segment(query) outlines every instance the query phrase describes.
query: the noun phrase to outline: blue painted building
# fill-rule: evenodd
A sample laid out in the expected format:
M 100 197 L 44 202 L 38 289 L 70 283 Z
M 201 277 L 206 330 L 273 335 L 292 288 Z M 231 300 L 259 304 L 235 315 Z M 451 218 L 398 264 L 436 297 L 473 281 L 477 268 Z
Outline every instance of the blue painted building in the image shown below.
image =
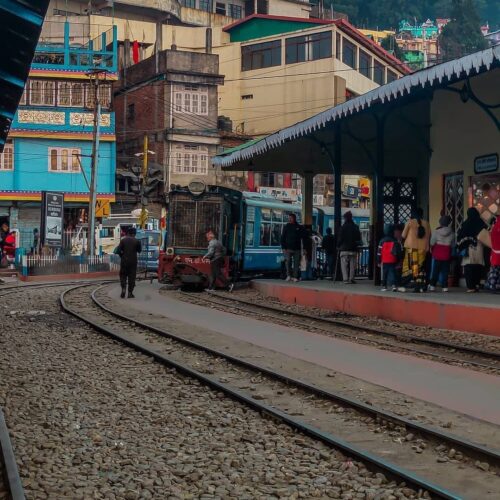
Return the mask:
M 83 36 L 81 26 L 62 22 L 55 26 L 45 23 L 32 63 L 28 79 L 3 152 L 0 156 L 0 223 L 7 221 L 12 228 L 28 231 L 40 225 L 41 192 L 45 190 L 63 191 L 65 199 L 65 226 L 75 225 L 85 220 L 88 207 L 92 149 L 93 129 L 93 113 L 95 102 L 95 79 L 99 78 L 98 101 L 101 105 L 100 133 L 97 186 L 97 199 L 114 201 L 116 157 L 115 136 L 115 119 L 111 104 L 111 83 L 117 79 L 117 43 L 116 26 L 92 38 Z

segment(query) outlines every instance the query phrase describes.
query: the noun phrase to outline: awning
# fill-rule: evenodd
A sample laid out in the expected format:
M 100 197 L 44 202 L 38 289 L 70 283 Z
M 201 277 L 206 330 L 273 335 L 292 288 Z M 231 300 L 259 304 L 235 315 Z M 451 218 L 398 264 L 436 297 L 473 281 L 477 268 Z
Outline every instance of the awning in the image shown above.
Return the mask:
M 2 150 L 13 119 L 22 95 L 48 6 L 50 0 L 2 0 L 0 4 L 0 45 L 3 54 L 0 60 L 0 153 Z
M 316 148 L 309 147 L 307 142 L 302 141 L 289 150 L 288 155 L 268 155 L 283 146 L 288 142 L 313 135 L 328 147 L 332 140 L 327 128 L 337 121 L 349 118 L 352 123 L 354 132 L 348 132 L 351 148 L 347 155 L 347 163 L 360 168 L 355 173 L 364 174 L 360 165 L 373 151 L 365 151 L 364 160 L 357 159 L 360 142 L 369 143 L 373 130 L 363 115 L 364 112 L 381 105 L 402 100 L 407 104 L 400 124 L 393 124 L 389 141 L 397 147 L 399 139 L 411 135 L 411 121 L 423 126 L 428 118 L 423 106 L 412 106 L 412 96 L 448 86 L 466 78 L 478 75 L 500 65 L 500 45 L 455 60 L 440 64 L 404 77 L 315 115 L 310 118 L 258 140 L 250 142 L 222 153 L 213 158 L 212 163 L 228 170 L 250 170 L 271 169 L 275 163 L 276 171 L 300 171 L 297 163 L 317 165 L 318 172 L 332 172 L 329 162 L 319 156 Z M 255 161 L 255 165 L 249 164 L 249 160 Z M 422 98 L 430 99 L 429 95 Z

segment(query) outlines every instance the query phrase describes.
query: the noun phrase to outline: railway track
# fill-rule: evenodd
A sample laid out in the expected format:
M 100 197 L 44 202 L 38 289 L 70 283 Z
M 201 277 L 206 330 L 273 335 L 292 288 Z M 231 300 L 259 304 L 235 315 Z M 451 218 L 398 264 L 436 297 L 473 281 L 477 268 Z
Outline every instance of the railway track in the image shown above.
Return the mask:
M 349 322 L 330 318 L 324 318 L 303 312 L 291 311 L 274 305 L 258 303 L 228 295 L 212 294 L 192 294 L 180 292 L 187 300 L 239 311 L 255 317 L 255 313 L 268 320 L 275 321 L 280 319 L 285 320 L 287 325 L 294 326 L 303 329 L 307 320 L 307 329 L 313 329 L 327 334 L 357 342 L 366 342 L 387 348 L 393 348 L 416 354 L 490 371 L 500 371 L 500 352 L 490 351 L 446 341 L 403 333 L 398 333 L 368 326 L 353 324 Z M 294 317 L 298 321 L 293 321 Z
M 112 310 L 98 298 L 99 286 L 88 292 L 89 284 L 68 289 L 60 297 L 61 305 L 65 311 L 93 326 L 97 330 L 190 376 L 213 388 L 338 449 L 393 478 L 404 481 L 410 486 L 427 490 L 436 498 L 461 498 L 443 487 L 435 486 L 432 481 L 419 477 L 399 462 L 395 465 L 373 453 L 381 446 L 388 447 L 387 443 L 373 446 L 374 435 L 361 437 L 358 424 L 363 417 L 400 430 L 405 434 L 410 431 L 433 443 L 439 443 L 464 453 L 465 459 L 480 459 L 495 467 L 500 466 L 500 452 L 486 447 L 361 402 L 320 388 L 180 337 L 166 330 L 158 328 Z M 325 407 L 343 408 L 359 422 L 346 433 L 364 445 L 371 441 L 371 448 L 350 445 L 345 438 L 346 432 L 338 438 L 330 430 L 348 426 Z M 292 406 L 301 406 L 305 413 L 289 411 L 277 395 L 282 394 L 281 399 L 293 400 Z M 251 391 L 245 381 L 257 383 L 258 390 L 268 391 L 267 395 L 255 393 L 250 395 Z M 427 452 L 434 460 L 427 464 L 427 471 L 432 476 L 436 458 L 429 446 Z M 425 470 L 421 456 L 413 455 L 409 463 L 415 461 L 417 470 Z M 307 416 L 312 411 L 315 417 L 310 420 L 321 420 L 321 425 L 312 425 Z M 302 413 L 307 417 L 300 420 L 293 417 Z M 402 453 L 399 448 L 392 456 L 398 456 Z M 403 462 L 408 463 L 406 457 Z
M 2 410 L 0 409 L 0 498 L 9 498 L 12 500 L 24 500 L 25 497 L 19 472 L 10 440 L 9 433 Z

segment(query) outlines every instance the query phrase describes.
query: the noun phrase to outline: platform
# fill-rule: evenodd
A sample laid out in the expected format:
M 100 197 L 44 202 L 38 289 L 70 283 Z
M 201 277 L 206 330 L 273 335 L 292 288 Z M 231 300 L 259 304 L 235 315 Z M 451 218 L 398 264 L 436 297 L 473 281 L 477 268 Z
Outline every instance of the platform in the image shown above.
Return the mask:
M 463 289 L 451 289 L 447 294 L 440 291 L 421 293 L 408 292 L 404 293 L 388 291 L 384 292 L 370 284 L 359 281 L 355 285 L 323 280 L 292 283 L 281 280 L 254 280 L 250 285 L 264 295 L 276 298 L 285 303 L 314 307 L 341 312 L 358 316 L 376 317 L 393 321 L 438 328 L 500 336 L 500 296 L 484 292 L 469 294 Z
M 491 423 L 500 424 L 500 378 L 454 366 L 383 350 L 322 335 L 254 319 L 199 306 L 159 294 L 159 285 L 142 282 L 135 290 L 136 299 L 119 299 L 120 289 L 118 285 L 111 287 L 109 294 L 118 304 L 126 308 L 126 314 L 132 315 L 133 311 L 165 317 L 164 328 L 177 328 L 177 322 L 194 326 L 188 336 L 200 342 L 210 342 L 216 337 L 219 348 L 230 349 L 231 341 L 235 339 L 300 360 L 360 379 Z M 245 357 L 249 350 L 238 355 Z

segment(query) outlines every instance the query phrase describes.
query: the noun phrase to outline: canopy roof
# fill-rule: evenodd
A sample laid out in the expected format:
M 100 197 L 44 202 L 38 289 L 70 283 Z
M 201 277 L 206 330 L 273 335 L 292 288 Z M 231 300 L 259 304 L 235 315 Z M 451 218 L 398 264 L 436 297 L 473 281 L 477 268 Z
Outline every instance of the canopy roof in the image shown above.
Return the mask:
M 48 6 L 49 0 L 5 0 L 0 3 L 0 46 L 2 50 L 0 57 L 0 152 L 1 152 L 24 89 L 41 29 Z
M 500 74 L 500 45 L 455 60 L 440 64 L 402 78 L 311 117 L 259 140 L 250 142 L 239 147 L 219 154 L 213 160 L 213 164 L 228 170 L 253 170 L 258 171 L 331 173 L 335 141 L 340 140 L 334 132 L 335 126 L 341 131 L 342 151 L 342 173 L 370 174 L 375 161 L 376 149 L 377 123 L 383 117 L 385 125 L 385 161 L 388 171 L 397 174 L 403 163 L 409 176 L 425 162 L 430 155 L 429 130 L 431 125 L 430 114 L 430 104 L 436 90 L 445 89 L 458 92 L 466 79 L 480 79 L 493 70 L 492 77 L 497 79 Z

